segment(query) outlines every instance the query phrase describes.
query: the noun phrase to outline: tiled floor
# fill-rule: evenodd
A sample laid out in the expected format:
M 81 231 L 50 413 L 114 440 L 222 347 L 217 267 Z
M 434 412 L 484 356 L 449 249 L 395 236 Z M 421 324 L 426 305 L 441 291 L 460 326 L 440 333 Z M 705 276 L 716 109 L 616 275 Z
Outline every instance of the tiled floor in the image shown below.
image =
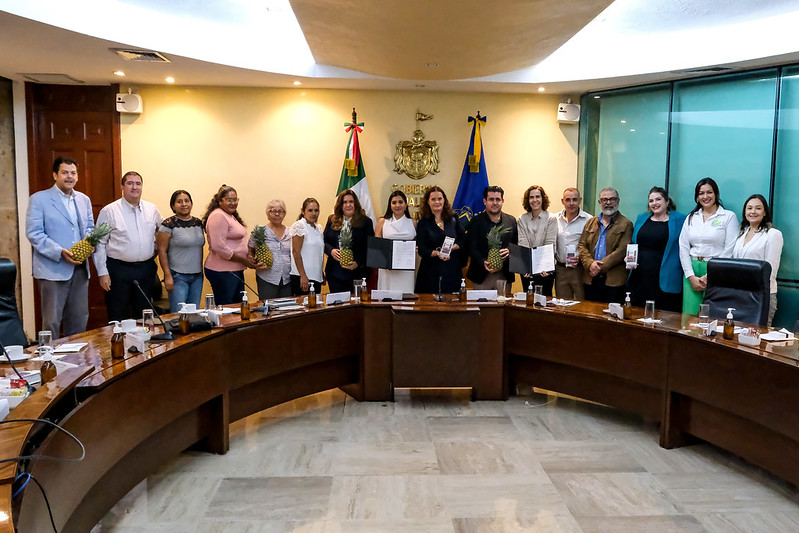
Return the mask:
M 137 486 L 107 514 L 93 532 L 127 532 L 412 533 L 565 532 L 600 533 L 739 533 L 799 532 L 799 492 L 786 483 L 709 444 L 670 450 L 659 448 L 656 425 L 599 405 L 540 394 L 512 398 L 507 402 L 468 402 L 468 391 L 397 391 L 396 402 L 358 403 L 338 390 L 321 393 L 256 414 L 231 425 L 231 450 L 225 457 L 188 451 L 179 456 Z

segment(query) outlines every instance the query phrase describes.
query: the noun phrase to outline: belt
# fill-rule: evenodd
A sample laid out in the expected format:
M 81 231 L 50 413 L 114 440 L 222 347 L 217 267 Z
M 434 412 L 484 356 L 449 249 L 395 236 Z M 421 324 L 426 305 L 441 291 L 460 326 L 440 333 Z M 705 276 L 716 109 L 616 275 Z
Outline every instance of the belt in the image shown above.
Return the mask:
M 706 262 L 710 259 L 711 259 L 710 257 L 696 256 L 691 256 L 691 258 L 701 262 Z
M 566 267 L 566 263 L 562 262 L 556 261 L 556 266 L 564 267 L 564 268 Z

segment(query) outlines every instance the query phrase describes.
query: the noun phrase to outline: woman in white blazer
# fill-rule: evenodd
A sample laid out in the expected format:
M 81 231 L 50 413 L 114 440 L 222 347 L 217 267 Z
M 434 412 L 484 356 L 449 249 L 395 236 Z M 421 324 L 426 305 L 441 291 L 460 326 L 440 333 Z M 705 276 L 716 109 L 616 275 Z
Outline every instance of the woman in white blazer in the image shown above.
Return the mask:
M 768 320 L 767 324 L 770 328 L 777 307 L 777 276 L 783 244 L 783 237 L 781 232 L 772 226 L 772 214 L 766 199 L 761 194 L 752 194 L 744 204 L 740 232 L 733 249 L 733 258 L 744 258 L 768 261 L 772 268 L 770 282 L 770 300 Z

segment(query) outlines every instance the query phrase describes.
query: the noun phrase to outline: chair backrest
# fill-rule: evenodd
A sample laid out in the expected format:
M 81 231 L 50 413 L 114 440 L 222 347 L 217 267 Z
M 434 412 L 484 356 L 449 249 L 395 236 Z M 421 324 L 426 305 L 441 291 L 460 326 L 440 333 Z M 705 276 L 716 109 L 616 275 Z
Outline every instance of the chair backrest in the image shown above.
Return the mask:
M 28 346 L 28 340 L 26 336 L 18 313 L 16 297 L 16 281 L 17 269 L 15 264 L 10 260 L 6 258 L 0 258 L 0 340 L 5 345 L 17 345 Z
M 771 266 L 767 261 L 747 259 L 714 258 L 709 261 L 707 267 L 707 285 L 704 302 L 710 304 L 710 318 L 725 319 L 729 307 L 735 308 L 734 316 L 736 321 L 764 326 L 767 324 L 769 307 Z

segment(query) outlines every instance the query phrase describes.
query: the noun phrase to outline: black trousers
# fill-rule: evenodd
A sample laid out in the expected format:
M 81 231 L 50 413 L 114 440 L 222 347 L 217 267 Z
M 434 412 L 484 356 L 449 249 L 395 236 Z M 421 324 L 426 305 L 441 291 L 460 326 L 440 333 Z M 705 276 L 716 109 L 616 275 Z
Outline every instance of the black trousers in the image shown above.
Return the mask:
M 111 289 L 105 293 L 105 299 L 109 320 L 121 320 L 131 318 L 137 319 L 142 317 L 142 309 L 151 308 L 149 299 L 156 277 L 157 269 L 154 259 L 138 262 L 127 262 L 107 257 L 107 267 L 111 282 Z M 142 290 L 149 295 L 147 299 L 135 285 L 134 281 L 138 282 Z
M 585 300 L 608 303 L 623 303 L 626 295 L 625 294 L 626 289 L 625 285 L 614 287 L 606 285 L 606 274 L 600 274 L 593 278 L 591 285 L 585 283 Z

